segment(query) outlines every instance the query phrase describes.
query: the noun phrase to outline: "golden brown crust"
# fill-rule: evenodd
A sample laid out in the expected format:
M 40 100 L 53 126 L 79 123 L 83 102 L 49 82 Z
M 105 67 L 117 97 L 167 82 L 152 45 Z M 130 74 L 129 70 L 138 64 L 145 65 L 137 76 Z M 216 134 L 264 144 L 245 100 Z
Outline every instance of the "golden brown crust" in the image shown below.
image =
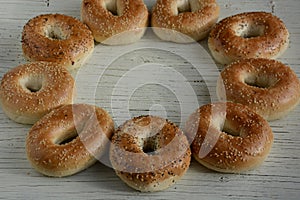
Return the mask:
M 85 24 L 72 17 L 60 14 L 43 14 L 35 17 L 29 20 L 23 29 L 22 38 L 22 45 L 24 56 L 31 61 L 40 61 L 57 62 L 64 66 L 70 70 L 80 67 L 90 55 L 93 51 L 94 47 L 94 40 L 91 32 Z
M 189 144 L 186 137 L 180 129 L 169 121 L 158 117 L 150 116 L 140 116 L 126 122 L 118 128 L 113 137 L 110 152 L 110 159 L 113 167 L 119 177 L 131 187 L 137 190 L 145 192 L 151 192 L 165 189 L 171 185 L 177 180 L 181 178 L 188 168 L 190 163 L 190 156 L 191 154 Z
M 81 171 L 96 162 L 104 153 L 114 130 L 114 125 L 113 121 L 107 112 L 100 108 L 93 106 L 82 104 L 75 104 L 73 105 L 66 105 L 54 110 L 45 116 L 32 127 L 26 139 L 26 150 L 28 159 L 34 168 L 39 172 L 45 175 L 57 177 L 68 176 Z M 61 143 L 66 140 L 75 137 L 73 140 L 63 144 Z
M 183 3 L 176 0 L 158 0 L 154 6 L 152 11 L 152 15 L 151 22 L 154 31 L 161 39 L 181 43 L 186 43 L 201 40 L 206 37 L 211 29 L 215 24 L 219 16 L 219 7 L 215 0 L 194 0 L 184 1 Z M 178 13 L 178 7 L 185 7 L 181 13 Z M 189 7 L 188 11 L 184 10 Z
M 39 61 L 21 65 L 11 70 L 4 75 L 1 82 L 0 91 L 0 101 L 4 112 L 13 120 L 20 123 L 31 124 L 35 123 L 41 117 L 53 109 L 62 105 L 72 103 L 75 87 L 74 80 L 69 72 L 58 64 L 54 63 Z
M 289 33 L 283 22 L 277 17 L 270 13 L 262 12 L 249 12 L 235 15 L 224 19 L 217 24 L 210 33 L 208 41 L 208 45 L 211 52 L 216 61 L 222 64 L 228 64 L 236 60 L 244 58 L 275 58 L 279 56 L 287 49 L 289 42 Z
M 102 43 L 111 45 L 115 45 L 126 44 L 135 42 L 140 39 L 143 35 L 148 24 L 148 16 L 149 14 L 146 6 L 142 0 L 83 0 L 81 10 L 81 16 L 82 20 L 91 30 L 96 41 Z M 116 13 L 115 15 L 108 9 L 113 9 Z
M 243 104 L 249 107 L 269 121 L 281 118 L 297 106 L 300 100 L 300 82 L 297 76 L 291 68 L 278 61 L 259 58 L 261 59 L 246 59 L 234 62 L 223 70 L 219 79 L 217 89 L 218 95 L 220 100 L 225 100 Z
M 209 168 L 220 172 L 231 173 L 238 173 L 253 169 L 260 165 L 266 158 L 271 148 L 273 141 L 273 134 L 271 129 L 267 122 L 260 116 L 247 107 L 241 104 L 229 103 L 217 103 L 205 105 L 196 110 L 189 118 L 186 123 L 185 131 L 189 138 L 193 140 L 191 147 L 193 156 L 200 163 Z

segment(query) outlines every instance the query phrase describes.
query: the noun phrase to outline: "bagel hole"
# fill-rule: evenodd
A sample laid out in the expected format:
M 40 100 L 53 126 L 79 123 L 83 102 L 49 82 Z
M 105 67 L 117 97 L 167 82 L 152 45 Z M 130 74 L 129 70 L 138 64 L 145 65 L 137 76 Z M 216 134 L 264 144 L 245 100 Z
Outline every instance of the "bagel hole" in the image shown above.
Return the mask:
M 203 3 L 198 0 L 177 0 L 177 14 L 183 13 L 186 12 L 195 12 L 202 9 L 203 5 L 204 7 L 205 5 L 206 4 L 202 5 Z
M 75 131 L 71 131 L 63 135 L 63 137 L 59 138 L 56 142 L 56 144 L 60 145 L 64 145 L 69 143 L 76 139 L 78 136 L 78 135 L 77 131 L 73 130 Z
M 64 40 L 68 39 L 69 35 L 68 30 L 63 30 L 63 28 L 58 24 L 54 24 L 54 25 L 46 27 L 45 32 L 45 36 L 50 39 L 53 40 Z
M 177 0 L 177 14 L 187 12 L 191 12 L 191 8 L 189 0 Z
M 104 6 L 111 14 L 115 16 L 119 16 L 118 9 L 118 4 L 117 6 L 118 1 L 117 3 L 118 0 L 107 0 L 103 3 L 105 3 L 105 6 Z
M 235 137 L 240 136 L 241 136 L 239 131 L 234 129 L 233 128 L 226 119 L 224 125 L 221 129 L 221 131 L 227 134 L 227 135 L 231 135 Z
M 33 93 L 39 92 L 42 89 L 43 85 L 43 77 L 38 75 L 39 76 L 35 76 L 25 77 L 22 79 L 20 79 L 20 83 L 23 88 L 27 91 Z
M 240 136 L 240 133 L 234 130 L 227 127 L 223 127 L 222 132 L 227 133 L 225 134 L 231 135 L 235 137 Z
M 30 84 L 26 85 L 26 87 L 30 92 L 35 93 L 41 90 L 42 86 L 42 84 L 37 85 L 33 85 Z
M 246 77 L 244 81 L 245 83 L 246 84 L 250 86 L 258 88 L 262 88 L 266 89 L 269 88 L 274 85 L 275 82 L 276 84 L 276 80 L 273 79 L 268 77 L 262 76 L 261 76 L 250 75 Z
M 143 140 L 143 142 L 142 149 L 144 153 L 149 154 L 155 154 L 156 149 L 157 151 L 156 138 L 158 136 L 151 136 L 153 137 L 149 137 Z
M 258 37 L 264 35 L 265 28 L 266 27 L 262 25 L 250 24 L 239 24 L 237 29 L 236 27 L 236 34 L 241 37 L 246 39 L 249 38 L 253 38 Z

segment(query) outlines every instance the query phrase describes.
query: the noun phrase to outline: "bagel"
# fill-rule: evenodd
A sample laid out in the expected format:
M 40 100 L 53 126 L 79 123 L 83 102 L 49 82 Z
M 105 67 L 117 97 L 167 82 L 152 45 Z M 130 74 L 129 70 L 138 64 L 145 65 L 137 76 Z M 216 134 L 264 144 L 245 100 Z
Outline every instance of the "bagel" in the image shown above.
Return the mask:
M 19 65 L 8 72 L 2 77 L 0 88 L 0 103 L 5 114 L 11 119 L 19 123 L 26 124 L 33 124 L 43 116 L 53 109 L 63 105 L 72 103 L 75 92 L 75 82 L 70 73 L 61 66 L 55 63 L 40 61 Z
M 256 59 L 253 58 L 249 59 L 244 59 L 232 63 L 222 71 L 217 84 L 217 96 L 222 101 L 230 101 L 243 104 L 249 107 L 262 116 L 267 120 L 275 120 L 284 117 L 298 105 L 300 101 L 300 82 L 294 71 L 289 67 L 278 61 L 260 58 Z
M 157 0 L 157 1 L 152 10 L 151 25 L 152 23 L 153 30 L 156 35 L 163 40 L 170 41 L 178 43 L 188 43 L 198 41 L 204 39 L 218 20 L 220 8 L 219 7 L 215 0 Z
M 58 62 L 69 70 L 72 70 L 81 66 L 91 55 L 94 49 L 94 40 L 91 32 L 88 27 L 78 20 L 72 17 L 60 14 L 43 14 L 30 19 L 23 28 L 22 37 L 22 47 L 25 58 L 30 61 L 37 61 Z
M 87 168 L 96 162 L 105 152 L 114 130 L 114 124 L 112 119 L 106 111 L 101 108 L 85 104 L 70 104 L 58 108 L 52 111 L 37 122 L 33 126 L 29 132 L 26 139 L 26 149 L 27 157 L 32 166 L 39 172 L 47 176 L 58 177 L 69 176 L 79 172 Z
M 186 123 L 185 132 L 192 141 L 191 147 L 193 157 L 201 164 L 208 168 L 219 172 L 230 173 L 239 173 L 254 169 L 261 165 L 268 155 L 272 146 L 273 140 L 273 134 L 268 122 L 245 105 L 229 102 L 227 103 L 215 103 L 202 106 L 193 113 L 191 114 Z
M 81 18 L 84 23 L 90 28 L 96 41 L 104 44 L 111 45 L 122 45 L 136 42 L 143 36 L 147 26 L 148 26 L 148 16 L 149 14 L 146 6 L 142 0 L 83 0 L 81 8 Z
M 287 48 L 289 44 L 289 33 L 285 25 L 278 17 L 266 12 L 247 12 L 228 17 L 220 21 L 212 30 L 209 36 L 208 42 L 208 46 L 212 55 L 217 62 L 223 64 L 229 64 L 234 61 L 245 58 L 265 58 L 274 59 L 280 56 Z
M 167 188 L 173 184 L 182 177 L 189 167 L 191 154 L 189 144 L 187 138 L 179 128 L 168 120 L 159 117 L 151 116 L 140 116 L 127 121 L 117 129 L 112 139 L 112 143 L 110 149 L 110 158 L 112 166 L 119 177 L 129 186 L 137 190 L 144 192 L 150 192 L 159 191 Z

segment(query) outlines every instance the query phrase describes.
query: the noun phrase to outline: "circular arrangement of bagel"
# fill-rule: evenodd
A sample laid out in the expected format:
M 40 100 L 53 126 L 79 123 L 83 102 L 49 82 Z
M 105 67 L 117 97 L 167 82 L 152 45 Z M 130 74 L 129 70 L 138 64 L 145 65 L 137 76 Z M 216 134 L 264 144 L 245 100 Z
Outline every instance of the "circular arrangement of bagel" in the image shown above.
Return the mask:
M 81 8 L 81 20 L 62 14 L 43 14 L 30 19 L 24 26 L 22 36 L 22 46 L 24 57 L 30 62 L 18 66 L 7 72 L 2 78 L 0 86 L 0 103 L 5 114 L 13 121 L 24 124 L 33 124 L 26 138 L 26 151 L 29 162 L 39 172 L 47 176 L 60 177 L 73 175 L 91 166 L 107 152 L 117 176 L 129 186 L 141 192 L 152 192 L 166 189 L 179 180 L 188 170 L 192 157 L 202 165 L 212 170 L 225 173 L 240 173 L 257 168 L 267 157 L 272 146 L 274 137 L 268 121 L 283 118 L 298 105 L 300 100 L 300 81 L 292 69 L 279 61 L 274 60 L 286 50 L 289 44 L 289 33 L 283 22 L 271 13 L 261 12 L 240 13 L 218 21 L 220 8 L 215 0 L 158 0 L 153 7 L 151 14 L 142 0 L 83 0 Z M 190 115 L 183 130 L 167 119 L 148 115 L 134 117 L 115 129 L 113 118 L 102 108 L 92 105 L 72 103 L 77 91 L 70 71 L 82 66 L 93 52 L 95 41 L 107 45 L 123 45 L 136 42 L 143 37 L 146 29 L 150 23 L 153 28 L 153 32 L 162 40 L 179 43 L 190 43 L 208 38 L 208 47 L 213 58 L 224 67 L 217 82 L 217 94 L 220 102 L 203 105 Z M 125 36 L 118 35 L 125 32 Z

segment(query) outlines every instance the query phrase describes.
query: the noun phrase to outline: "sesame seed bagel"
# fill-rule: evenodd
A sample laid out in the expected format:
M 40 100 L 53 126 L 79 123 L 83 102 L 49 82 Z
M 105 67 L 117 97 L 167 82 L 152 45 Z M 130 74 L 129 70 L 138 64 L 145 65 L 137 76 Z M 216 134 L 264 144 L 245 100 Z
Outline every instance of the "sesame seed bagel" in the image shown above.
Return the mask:
M 114 125 L 113 121 L 107 112 L 99 107 L 83 104 L 72 104 L 63 106 L 52 111 L 46 115 L 33 126 L 27 136 L 26 141 L 26 150 L 28 159 L 33 167 L 39 172 L 47 176 L 60 177 L 72 175 L 87 168 L 96 162 L 104 153 L 114 130 Z
M 212 55 L 216 61 L 222 64 L 228 64 L 236 60 L 244 58 L 269 58 L 274 59 L 280 56 L 287 48 L 289 44 L 289 33 L 283 22 L 277 17 L 270 13 L 262 12 L 249 12 L 235 15 L 222 20 L 214 27 L 209 36 L 208 45 Z
M 112 143 L 110 149 L 110 157 L 111 163 L 116 173 L 126 184 L 135 189 L 144 192 L 150 192 L 159 191 L 167 188 L 173 184 L 182 177 L 189 167 L 191 156 L 190 148 L 187 138 L 179 128 L 168 120 L 153 116 L 140 116 L 127 121 L 117 129 L 112 139 Z
M 23 29 L 22 38 L 22 46 L 24 57 L 30 61 L 39 61 L 58 62 L 69 70 L 71 70 L 80 67 L 92 53 L 94 48 L 94 42 L 92 34 L 88 27 L 78 20 L 72 17 L 60 14 L 45 14 L 34 17 L 27 22 Z
M 267 122 L 260 116 L 244 105 L 229 102 L 227 103 L 217 103 L 204 105 L 191 114 L 186 123 L 185 131 L 189 138 L 194 139 L 191 145 L 193 157 L 200 163 L 210 169 L 221 172 L 228 173 L 239 173 L 256 168 L 265 160 L 271 148 L 273 141 L 273 134 L 271 129 Z
M 300 82 L 297 76 L 291 68 L 278 61 L 260 58 L 256 59 L 244 59 L 232 63 L 222 71 L 217 86 L 217 93 L 220 100 L 225 100 L 243 104 L 249 107 L 269 121 L 281 118 L 286 115 L 298 105 L 300 101 Z
M 111 45 L 119 45 L 133 43 L 139 40 L 143 36 L 147 26 L 148 26 L 148 16 L 149 14 L 146 6 L 142 0 L 83 0 L 81 8 L 81 18 L 84 23 L 88 25 L 92 32 L 95 40 L 104 44 Z
M 154 28 L 153 30 L 157 36 L 163 40 L 175 42 L 180 43 L 188 43 L 198 41 L 204 39 L 218 20 L 220 8 L 219 7 L 215 0 L 158 0 L 154 6 L 152 12 L 152 16 L 151 23 Z
M 55 108 L 67 104 L 72 103 L 75 90 L 75 85 L 74 80 L 71 75 L 67 70 L 56 63 L 40 61 L 21 65 L 12 69 L 3 76 L 0 87 L 0 102 L 3 110 L 9 118 L 19 123 L 28 124 L 33 124 L 43 116 Z

